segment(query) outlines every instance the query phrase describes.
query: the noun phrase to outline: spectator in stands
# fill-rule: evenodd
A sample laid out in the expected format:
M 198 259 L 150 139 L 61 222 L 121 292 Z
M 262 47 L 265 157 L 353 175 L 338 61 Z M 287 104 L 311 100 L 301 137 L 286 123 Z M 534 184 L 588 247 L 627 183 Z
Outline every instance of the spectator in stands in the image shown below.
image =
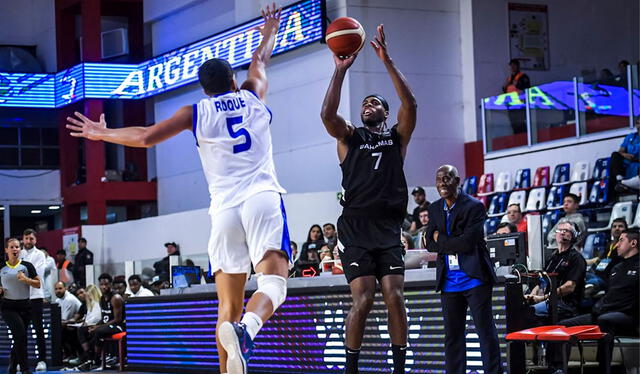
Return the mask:
M 590 296 L 602 290 L 606 289 L 611 271 L 616 264 L 621 260 L 617 253 L 616 249 L 621 233 L 629 228 L 624 218 L 615 218 L 612 222 L 610 237 L 604 250 L 602 253 L 594 253 L 592 258 L 586 259 L 586 262 L 589 267 L 586 276 L 585 296 Z
M 627 66 L 631 65 L 630 64 L 629 61 L 625 60 L 621 60 L 618 64 L 618 75 L 615 76 L 613 81 L 615 85 L 624 87 L 626 88 L 628 84 L 627 73 Z
M 605 296 L 596 303 L 591 313 L 581 315 L 561 321 L 559 325 L 573 326 L 597 324 L 603 332 L 608 334 L 598 342 L 598 357 L 600 372 L 607 374 L 611 373 L 611 360 L 615 336 L 638 336 L 638 325 L 640 318 L 640 304 L 639 300 L 640 288 L 640 263 L 638 253 L 639 234 L 637 229 L 624 231 L 621 235 L 617 247 L 618 256 L 623 260 L 612 269 L 609 289 Z
M 290 244 L 291 244 L 292 254 L 292 262 L 294 262 L 294 263 L 299 259 L 300 255 L 299 251 L 298 250 L 298 246 L 296 242 L 295 241 L 291 241 Z
M 615 82 L 615 78 L 613 73 L 609 69 L 605 68 L 600 71 L 597 83 L 599 84 L 610 85 L 614 83 Z
M 44 293 L 44 297 L 43 301 L 50 303 L 54 302 L 55 298 L 54 288 L 55 284 L 58 280 L 58 272 L 56 264 L 54 259 L 49 255 L 47 251 L 41 248 L 41 250 L 45 257 L 45 261 L 44 274 L 42 288 Z
M 514 224 L 507 222 L 501 222 L 497 227 L 497 229 L 495 233 L 495 235 L 513 233 L 518 231 L 517 228 Z
M 144 287 L 143 288 L 141 277 L 136 274 L 129 276 L 128 280 L 129 288 L 131 292 L 130 298 L 139 297 L 147 297 L 154 296 L 153 292 Z
M 319 256 L 320 262 L 320 270 L 323 271 L 330 271 L 332 266 L 333 266 L 333 246 L 325 245 L 321 248 Z M 329 264 L 324 264 L 327 263 Z
M 169 279 L 170 269 L 170 259 L 169 261 L 170 256 L 180 256 L 180 252 L 178 244 L 174 242 L 170 242 L 163 244 L 166 248 L 167 252 L 167 256 L 161 260 L 153 264 L 155 270 L 155 274 L 162 277 L 162 279 Z
M 570 222 L 576 225 L 576 229 L 578 233 L 575 244 L 575 246 L 581 248 L 588 233 L 586 228 L 586 224 L 581 213 L 578 212 L 580 198 L 576 194 L 569 193 L 565 195 L 563 202 L 563 208 L 565 215 L 550 231 L 547 235 L 548 248 L 553 249 L 559 248 L 556 239 L 556 231 L 560 224 L 564 222 Z
M 102 339 L 124 331 L 124 301 L 121 295 L 112 292 L 112 286 L 113 278 L 108 274 L 104 273 L 99 276 L 100 288 L 102 295 L 100 302 L 100 306 L 102 313 L 102 322 L 95 326 L 83 326 L 79 328 L 78 335 L 83 351 L 80 358 L 81 362 L 78 367 L 81 371 L 88 371 L 100 365 L 100 354 L 102 347 Z M 70 364 L 77 363 L 72 360 Z
M 516 226 L 518 232 L 527 232 L 527 222 L 526 217 L 522 215 L 520 204 L 515 203 L 509 205 L 507 209 L 507 218 L 508 222 Z
M 580 253 L 576 250 L 574 245 L 579 234 L 576 225 L 567 221 L 558 224 L 555 230 L 556 240 L 558 247 L 549 260 L 545 268 L 546 273 L 557 273 L 557 282 L 559 286 L 556 290 L 558 297 L 558 318 L 570 318 L 576 315 L 577 309 L 580 304 L 584 290 L 586 262 Z M 542 287 L 537 286 L 525 297 L 533 306 L 535 315 L 541 320 L 546 321 L 549 314 L 548 307 L 548 300 L 550 292 L 547 282 Z
M 427 206 L 430 204 L 426 200 L 426 196 L 425 191 L 422 187 L 418 186 L 413 189 L 412 194 L 414 201 L 417 205 L 414 209 L 412 215 L 412 220 L 411 225 L 409 231 L 412 235 L 416 233 L 418 229 L 419 229 L 424 225 L 420 222 L 419 215 L 420 209 L 423 204 Z
M 86 246 L 88 241 L 82 237 L 78 239 L 78 247 L 79 249 L 74 258 L 75 265 L 73 271 L 75 282 L 81 287 L 86 287 L 86 270 L 85 265 L 93 265 L 93 254 Z
M 427 248 L 428 241 L 425 233 L 426 231 L 427 225 L 429 221 L 429 216 L 428 209 L 430 203 L 426 202 L 418 207 L 418 218 L 421 226 L 416 232 L 413 236 L 414 238 L 414 243 L 421 248 Z
M 612 153 L 611 156 L 609 171 L 609 189 L 610 199 L 615 201 L 615 194 L 617 191 L 626 192 L 637 192 L 629 188 L 627 180 L 632 178 L 638 176 L 640 165 L 640 116 L 635 120 L 635 131 L 627 135 L 622 142 L 618 151 Z
M 308 234 L 307 239 L 302 247 L 302 251 L 301 255 L 303 258 L 307 258 L 307 252 L 312 251 L 318 253 L 324 244 L 324 240 L 322 232 L 322 228 L 317 224 L 315 224 L 310 227 Z
M 510 74 L 507 78 L 505 83 L 502 88 L 503 93 L 509 93 L 516 92 L 521 95 L 525 89 L 530 88 L 531 84 L 528 76 L 520 71 L 520 63 L 518 59 L 513 59 L 509 62 Z M 512 110 L 507 110 L 512 129 L 514 134 L 522 133 L 526 131 L 526 115 L 524 109 L 516 109 Z
M 66 284 L 70 284 L 74 282 L 73 271 L 73 265 L 66 257 L 66 250 L 61 249 L 56 252 L 56 264 L 58 271 L 58 280 L 63 282 Z
M 331 244 L 329 245 L 335 246 L 337 241 L 336 229 L 334 224 L 332 223 L 325 223 L 323 226 L 323 232 L 326 245 L 327 244 Z
M 414 249 L 414 238 L 408 233 L 403 231 L 401 234 L 401 243 L 405 250 Z
M 303 271 L 306 269 L 312 268 L 318 271 L 320 261 L 317 250 L 310 249 L 306 251 L 303 250 L 299 260 L 295 263 L 296 272 L 296 276 L 299 277 L 303 276 Z
M 126 294 L 127 288 L 127 284 L 126 279 L 124 275 L 119 275 L 113 278 L 112 288 L 112 292 L 115 294 L 118 294 L 124 298 L 126 301 L 126 298 L 130 295 Z
M 55 284 L 55 293 L 56 297 L 55 302 L 60 306 L 61 314 L 62 333 L 61 334 L 63 351 L 66 357 L 69 357 L 77 353 L 77 338 L 76 331 L 66 328 L 69 323 L 75 323 L 74 318 L 78 312 L 82 304 L 78 298 L 69 292 L 66 286 L 63 282 L 60 281 Z
M 89 285 L 86 289 L 84 300 L 86 312 L 83 324 L 85 326 L 94 326 L 98 324 L 102 319 L 102 313 L 100 305 L 102 297 L 102 293 L 100 290 L 100 288 L 94 285 Z

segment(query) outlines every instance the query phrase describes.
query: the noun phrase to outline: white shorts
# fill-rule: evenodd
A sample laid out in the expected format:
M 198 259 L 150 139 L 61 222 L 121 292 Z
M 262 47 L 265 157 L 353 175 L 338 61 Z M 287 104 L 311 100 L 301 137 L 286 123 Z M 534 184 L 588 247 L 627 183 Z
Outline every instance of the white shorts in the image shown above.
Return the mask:
M 251 196 L 240 205 L 217 212 L 211 214 L 212 225 L 208 251 L 212 274 L 220 270 L 226 273 L 250 273 L 252 262 L 254 267 L 261 261 L 268 250 L 283 250 L 291 261 L 291 247 L 284 206 L 280 194 L 272 191 L 264 191 Z

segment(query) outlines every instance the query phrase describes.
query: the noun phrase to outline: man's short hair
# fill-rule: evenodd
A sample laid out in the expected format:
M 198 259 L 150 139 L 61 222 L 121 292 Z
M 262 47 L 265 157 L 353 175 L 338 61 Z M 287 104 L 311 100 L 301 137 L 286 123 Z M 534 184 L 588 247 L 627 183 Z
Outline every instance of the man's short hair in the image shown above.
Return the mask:
M 56 254 L 58 255 L 60 254 L 64 254 L 66 256 L 67 253 L 66 252 L 64 249 L 61 249 L 57 250 Z
M 518 210 L 521 214 L 522 212 L 522 211 L 519 203 L 513 203 L 509 205 L 508 205 L 507 209 L 508 208 L 512 206 L 514 206 L 518 207 Z
M 84 237 L 80 237 L 78 240 L 79 243 L 82 242 L 86 244 L 87 242 L 87 241 Z
M 612 226 L 614 222 L 615 223 L 623 223 L 625 227 L 625 230 L 628 229 L 628 223 L 627 223 L 625 218 L 621 217 L 617 217 L 619 218 L 615 218 L 612 222 Z
M 223 59 L 214 58 L 208 60 L 201 65 L 198 70 L 198 75 L 200 84 L 208 94 L 214 94 L 223 93 L 230 90 L 234 74 L 233 70 L 229 62 Z
M 325 223 L 323 226 L 323 228 L 327 226 L 332 226 L 330 227 L 334 230 L 336 229 L 334 224 L 332 223 Z
M 25 230 L 24 229 L 23 236 L 33 235 L 32 234 L 35 236 L 36 235 L 36 231 L 33 229 L 29 228 Z
M 638 243 L 640 240 L 640 233 L 638 229 L 628 229 L 624 231 L 622 233 L 623 235 L 624 233 L 629 241 L 636 240 Z
M 423 211 L 428 211 L 428 208 L 430 204 L 430 202 L 425 202 L 419 206 L 418 213 L 425 212 Z
M 496 231 L 504 227 L 508 227 L 511 234 L 517 232 L 517 227 L 511 223 L 507 222 L 501 222 L 497 227 Z
M 566 193 L 568 194 L 565 194 L 564 198 L 570 198 L 575 202 L 573 203 L 579 204 L 580 200 L 580 199 L 576 194 L 570 193 Z
M 177 250 L 178 246 L 177 243 L 173 242 L 168 242 L 163 245 L 166 247 L 168 247 L 170 245 L 176 248 Z
M 110 274 L 106 273 L 102 273 L 98 278 L 98 280 L 99 282 L 104 279 L 108 280 L 110 282 L 108 283 L 113 283 L 113 278 Z
M 140 283 L 142 283 L 141 277 L 137 274 L 135 274 L 131 275 L 128 279 L 128 282 L 130 282 L 134 280 L 136 280 Z
M 290 241 L 290 245 L 297 250 L 298 248 L 298 246 L 296 242 L 294 241 Z
M 516 66 L 520 67 L 520 61 L 517 59 L 512 59 L 509 61 L 509 65 L 515 64 Z

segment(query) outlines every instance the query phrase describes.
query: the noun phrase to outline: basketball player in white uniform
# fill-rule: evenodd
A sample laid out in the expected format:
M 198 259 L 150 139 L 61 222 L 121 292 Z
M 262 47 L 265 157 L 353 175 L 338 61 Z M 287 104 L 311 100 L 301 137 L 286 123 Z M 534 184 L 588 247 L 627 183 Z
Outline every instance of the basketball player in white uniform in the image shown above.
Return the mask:
M 150 147 L 185 130 L 193 130 L 211 196 L 210 212 L 212 227 L 208 250 L 211 264 L 215 277 L 219 301 L 217 339 L 221 373 L 246 374 L 255 336 L 264 323 L 284 301 L 291 251 L 285 213 L 280 194 L 285 192 L 277 180 L 273 161 L 270 129 L 271 114 L 263 101 L 267 91 L 266 65 L 271 56 L 280 22 L 280 11 L 274 5 L 262 11 L 265 24 L 261 31 L 263 38 L 253 55 L 246 81 L 238 86 L 232 68 L 226 60 L 210 59 L 199 68 L 199 79 L 207 97 L 196 104 L 182 107 L 170 118 L 148 127 L 130 127 L 108 130 L 103 113 L 99 122 L 92 121 L 80 113 L 75 113 L 76 118 L 69 117 L 67 126 L 72 136 L 104 141 L 134 147 Z M 258 276 L 258 287 L 246 305 L 246 314 L 242 316 L 245 283 L 252 263 Z

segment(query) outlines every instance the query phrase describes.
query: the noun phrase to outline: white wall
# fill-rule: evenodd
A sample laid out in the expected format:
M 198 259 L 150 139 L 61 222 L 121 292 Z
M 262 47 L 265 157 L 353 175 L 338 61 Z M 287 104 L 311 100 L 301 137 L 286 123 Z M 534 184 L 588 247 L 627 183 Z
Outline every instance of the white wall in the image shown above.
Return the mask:
M 0 170 L 0 202 L 13 202 L 22 205 L 55 204 L 59 204 L 61 200 L 60 191 L 60 174 L 59 170 Z
M 54 0 L 22 0 L 20 1 L 4 1 L 0 2 L 0 25 L 3 25 L 0 32 L 0 44 L 36 46 L 37 57 L 44 70 L 48 72 L 56 72 L 56 66 L 55 11 Z

